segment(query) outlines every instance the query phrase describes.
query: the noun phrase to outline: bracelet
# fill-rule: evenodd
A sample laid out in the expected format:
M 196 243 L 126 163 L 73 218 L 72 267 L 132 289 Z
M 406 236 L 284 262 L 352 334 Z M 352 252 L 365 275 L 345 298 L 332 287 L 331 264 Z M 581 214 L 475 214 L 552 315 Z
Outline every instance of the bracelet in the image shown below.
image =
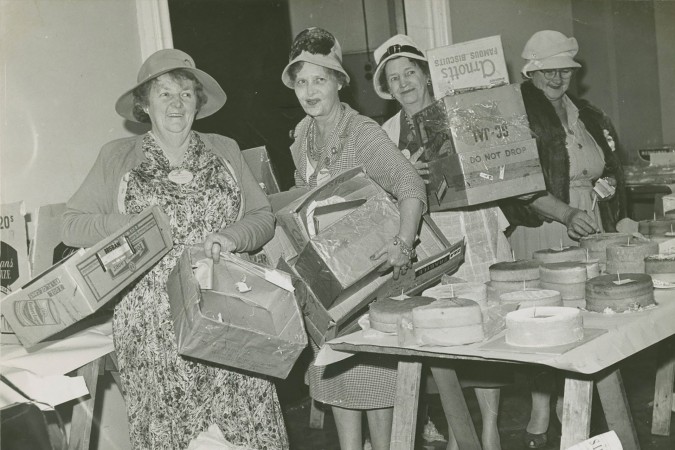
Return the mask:
M 410 261 L 416 257 L 416 252 L 414 248 L 406 243 L 400 236 L 396 235 L 393 239 L 393 244 L 400 247 L 400 252 L 406 255 Z

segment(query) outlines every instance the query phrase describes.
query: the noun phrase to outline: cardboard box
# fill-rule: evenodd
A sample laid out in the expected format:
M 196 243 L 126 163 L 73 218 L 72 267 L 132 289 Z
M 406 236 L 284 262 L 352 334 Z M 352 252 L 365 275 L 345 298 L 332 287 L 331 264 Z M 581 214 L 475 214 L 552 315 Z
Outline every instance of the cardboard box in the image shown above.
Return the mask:
M 79 248 L 67 246 L 61 241 L 62 221 L 62 216 L 65 210 L 65 203 L 54 204 L 42 206 L 37 209 L 35 217 L 35 237 L 31 246 L 31 250 L 32 273 L 38 274 L 48 269 L 77 251 Z
M 280 259 L 288 261 L 294 260 L 297 256 L 298 252 L 285 230 L 278 222 L 275 227 L 275 233 L 272 239 L 259 250 L 248 254 L 250 260 L 262 265 L 272 268 L 276 268 Z M 267 197 L 272 207 L 272 211 L 275 213 L 292 202 L 309 192 L 308 189 L 299 188 L 268 195 Z
M 532 139 L 518 143 L 496 147 L 487 151 L 481 150 L 464 153 L 447 155 L 434 161 L 430 165 L 429 184 L 427 184 L 429 209 L 433 212 L 479 204 L 538 191 L 545 189 L 545 183 L 538 156 L 535 139 Z
M 2 300 L 0 304 L 1 311 L 24 346 L 30 346 L 53 335 L 97 311 L 162 258 L 173 247 L 169 224 L 165 220 L 158 207 L 152 207 L 143 212 L 130 224 L 87 250 L 83 249 L 42 273 L 18 290 Z
M 519 85 L 510 85 L 444 97 L 415 115 L 414 119 L 421 145 L 426 148 L 421 159 L 429 163 L 430 175 L 427 187 L 430 211 L 438 211 L 478 204 L 546 189 L 535 141 L 531 135 Z
M 0 298 L 9 294 L 30 280 L 31 276 L 29 261 L 28 244 L 25 215 L 25 207 L 23 201 L 0 205 Z
M 427 55 L 434 92 L 437 99 L 450 95 L 462 90 L 491 87 L 509 83 L 509 79 L 500 36 L 493 36 L 427 50 Z
M 204 256 L 185 251 L 169 276 L 167 286 L 179 354 L 256 373 L 282 378 L 286 377 L 307 343 L 307 337 L 302 322 L 302 318 L 294 293 L 279 286 L 258 275 L 261 271 L 270 275 L 286 277 L 289 288 L 292 281 L 289 275 L 254 265 L 253 271 L 235 256 L 225 259 L 214 265 L 214 290 L 201 290 L 192 270 L 193 262 Z M 241 288 L 242 292 L 236 287 L 238 282 L 246 283 Z
M 263 146 L 242 150 L 242 154 L 254 177 L 266 194 L 268 195 L 280 192 L 279 184 L 267 151 L 265 147 Z
M 282 260 L 279 264 L 279 268 L 299 277 L 295 283 L 297 299 L 301 306 L 308 334 L 320 347 L 325 341 L 359 330 L 357 320 L 368 311 L 368 305 L 378 298 L 402 295 L 417 295 L 427 288 L 437 283 L 443 274 L 454 273 L 464 259 L 464 244 L 461 240 L 451 245 L 429 216 L 424 216 L 419 235 L 419 241 L 416 247 L 418 258 L 413 264 L 413 268 L 397 280 L 393 280 L 391 271 L 372 279 L 366 284 L 361 285 L 354 291 L 346 291 L 339 296 L 330 307 L 326 307 L 315 293 L 307 280 L 302 280 L 294 265 Z

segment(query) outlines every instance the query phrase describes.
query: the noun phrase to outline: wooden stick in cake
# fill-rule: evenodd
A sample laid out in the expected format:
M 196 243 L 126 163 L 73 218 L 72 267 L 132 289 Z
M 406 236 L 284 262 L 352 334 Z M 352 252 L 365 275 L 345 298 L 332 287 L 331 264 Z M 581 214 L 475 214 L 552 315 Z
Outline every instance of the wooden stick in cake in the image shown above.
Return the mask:
M 619 284 L 621 282 L 620 275 L 621 274 L 617 273 L 617 277 Z
M 560 241 L 560 251 L 563 251 L 563 243 L 561 238 Z
M 589 260 L 589 253 L 588 248 L 584 249 L 586 250 L 586 262 L 590 261 Z
M 512 261 L 515 261 L 515 254 L 514 250 L 511 251 L 512 255 Z

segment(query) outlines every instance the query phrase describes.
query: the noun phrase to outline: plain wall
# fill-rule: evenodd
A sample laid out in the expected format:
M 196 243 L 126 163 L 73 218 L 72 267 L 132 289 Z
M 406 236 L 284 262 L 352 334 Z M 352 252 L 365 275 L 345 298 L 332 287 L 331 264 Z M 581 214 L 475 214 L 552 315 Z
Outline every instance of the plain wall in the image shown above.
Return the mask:
M 2 203 L 25 200 L 28 212 L 34 212 L 38 206 L 66 201 L 80 185 L 93 163 L 101 146 L 108 141 L 132 134 L 114 110 L 114 103 L 123 92 L 131 87 L 141 63 L 135 0 L 3 0 L 0 13 L 1 53 L 4 80 L 1 85 L 2 117 L 0 124 L 0 198 Z

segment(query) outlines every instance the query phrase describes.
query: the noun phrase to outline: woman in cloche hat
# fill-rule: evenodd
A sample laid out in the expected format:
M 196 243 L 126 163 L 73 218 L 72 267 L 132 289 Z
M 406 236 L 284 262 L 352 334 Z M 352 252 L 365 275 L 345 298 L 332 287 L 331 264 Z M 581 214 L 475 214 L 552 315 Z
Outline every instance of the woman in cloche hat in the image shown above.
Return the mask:
M 423 177 L 428 174 L 428 163 L 422 155 L 424 148 L 420 148 L 412 116 L 432 104 L 434 100 L 431 87 L 431 80 L 427 59 L 423 52 L 409 36 L 400 34 L 392 37 L 377 48 L 374 53 L 377 64 L 373 79 L 374 89 L 378 96 L 384 99 L 397 101 L 402 109 L 382 125 L 384 129 L 403 154 L 412 162 Z M 511 259 L 511 250 L 503 231 L 508 225 L 499 208 L 492 203 L 476 207 L 431 213 L 432 218 L 451 243 L 466 238 L 465 261 L 453 276 L 468 282 L 489 282 L 489 266 L 497 262 Z M 484 450 L 497 450 L 501 448 L 497 420 L 500 392 L 499 387 L 508 382 L 507 377 L 484 376 L 482 366 L 474 368 L 469 362 L 460 367 L 460 376 L 463 387 L 474 386 L 483 419 L 481 438 Z M 447 450 L 457 449 L 458 445 L 452 433 L 449 403 L 453 401 L 450 378 L 452 374 L 442 364 L 430 366 L 447 416 L 449 435 Z
M 190 441 L 212 424 L 216 424 L 230 443 L 258 449 L 288 449 L 288 440 L 274 385 L 267 379 L 185 359 L 178 354 L 167 294 L 167 278 L 183 251 L 191 245 L 200 245 L 213 260 L 218 260 L 221 251 L 242 252 L 258 249 L 274 235 L 274 218 L 266 197 L 250 172 L 235 141 L 220 135 L 199 133 L 192 130 L 193 120 L 212 115 L 224 105 L 227 97 L 216 80 L 196 67 L 192 58 L 181 50 L 165 49 L 152 54 L 140 68 L 135 86 L 123 94 L 116 103 L 116 111 L 125 119 L 150 124 L 151 130 L 143 135 L 115 140 L 105 145 L 84 182 L 68 202 L 63 225 L 63 241 L 72 246 L 89 247 L 130 222 L 134 216 L 151 206 L 159 206 L 168 218 L 173 239 L 173 249 L 134 285 L 114 308 L 113 335 L 128 415 L 132 448 L 167 449 L 187 448 Z
M 409 269 L 415 256 L 414 247 L 416 234 L 426 202 L 425 186 L 422 180 L 375 121 L 359 114 L 339 99 L 339 92 L 350 80 L 343 67 L 340 44 L 331 33 L 320 28 L 309 28 L 299 33 L 293 41 L 289 56 L 289 62 L 282 74 L 282 82 L 294 91 L 306 115 L 295 128 L 291 152 L 296 168 L 295 177 L 296 185 L 313 188 L 345 170 L 362 165 L 368 175 L 384 189 L 396 197 L 401 217 L 398 233 L 390 238 L 390 242 L 370 257 L 392 266 L 394 279 Z M 373 449 L 389 449 L 396 378 L 396 360 L 388 356 L 357 355 L 326 367 L 310 365 L 309 374 L 310 394 L 314 399 L 331 405 L 342 450 L 363 448 L 361 428 L 362 412 L 366 411 Z
M 521 56 L 526 60 L 521 72 L 526 79 L 521 85 L 523 98 L 531 129 L 536 140 L 547 191 L 528 199 L 510 199 L 500 204 L 510 223 L 511 234 L 510 239 L 516 259 L 531 258 L 534 251 L 547 248 L 577 245 L 580 238 L 592 233 L 616 231 L 616 223 L 626 215 L 624 182 L 617 136 L 609 118 L 600 110 L 568 93 L 573 76 L 580 65 L 574 58 L 579 48 L 576 39 L 551 29 L 535 32 L 525 45 Z M 551 372 L 534 376 L 532 415 L 526 429 L 525 443 L 528 448 L 539 448 L 546 445 L 549 420 L 549 401 L 554 385 Z M 601 178 L 617 188 L 615 194 L 601 197 L 594 190 L 594 185 Z

